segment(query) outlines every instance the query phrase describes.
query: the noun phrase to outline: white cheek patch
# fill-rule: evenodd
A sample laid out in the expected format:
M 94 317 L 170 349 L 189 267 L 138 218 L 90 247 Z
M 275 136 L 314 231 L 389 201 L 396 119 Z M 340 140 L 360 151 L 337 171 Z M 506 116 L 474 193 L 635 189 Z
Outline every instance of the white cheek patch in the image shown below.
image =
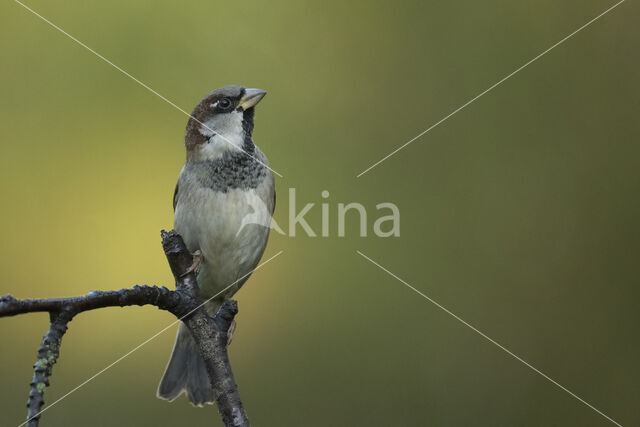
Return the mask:
M 200 127 L 199 132 L 204 136 L 209 137 L 213 137 L 211 142 L 224 142 L 227 140 L 226 144 L 230 146 L 232 145 L 237 148 L 241 148 L 244 141 L 244 133 L 242 128 L 243 114 L 242 112 L 234 111 L 233 112 L 215 115 L 203 123 L 206 125 Z
M 201 146 L 201 154 L 202 158 L 212 159 L 221 157 L 226 151 L 242 151 L 242 147 L 244 143 L 244 132 L 242 128 L 243 112 L 233 111 L 233 112 L 215 115 L 204 122 L 199 129 L 199 133 L 207 138 L 209 141 Z
M 209 138 L 209 142 L 205 143 L 200 146 L 198 156 L 200 160 L 212 160 L 220 158 L 227 152 L 230 150 L 235 150 L 236 148 L 232 147 L 229 143 L 222 140 L 218 141 L 214 140 L 218 137 Z
M 211 126 L 204 124 L 206 125 L 200 125 L 199 129 L 198 130 L 200 134 L 208 138 L 214 135 L 214 133 L 211 127 Z

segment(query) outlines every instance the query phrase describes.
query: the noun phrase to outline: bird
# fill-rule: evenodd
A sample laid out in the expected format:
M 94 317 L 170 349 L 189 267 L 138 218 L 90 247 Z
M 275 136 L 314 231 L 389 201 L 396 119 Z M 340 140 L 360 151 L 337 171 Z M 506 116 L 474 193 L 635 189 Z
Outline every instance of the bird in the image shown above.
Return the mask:
M 208 313 L 212 316 L 224 301 L 236 293 L 255 269 L 266 248 L 270 230 L 269 225 L 276 201 L 274 177 L 267 158 L 252 139 L 255 107 L 267 93 L 263 90 L 238 86 L 225 86 L 212 91 L 198 102 L 187 122 L 185 134 L 186 161 L 179 175 L 173 198 L 174 228 L 182 237 L 189 251 L 195 255 L 193 268 L 197 275 L 199 297 L 203 299 Z M 185 392 L 190 403 L 197 406 L 214 403 L 217 396 L 212 386 L 203 360 L 199 353 L 194 339 L 184 323 L 180 322 L 173 350 L 157 391 L 157 397 L 172 401 Z M 254 205 L 267 207 L 255 212 Z M 242 220 L 253 214 L 251 223 Z M 233 322 L 229 337 L 236 326 Z

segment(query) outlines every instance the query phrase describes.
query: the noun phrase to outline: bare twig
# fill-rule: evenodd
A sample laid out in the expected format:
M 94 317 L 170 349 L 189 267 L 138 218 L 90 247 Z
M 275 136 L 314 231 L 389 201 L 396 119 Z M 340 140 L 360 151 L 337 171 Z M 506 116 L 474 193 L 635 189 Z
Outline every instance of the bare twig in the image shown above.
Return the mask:
M 193 335 L 205 362 L 212 385 L 216 390 L 218 408 L 225 426 L 244 427 L 250 425 L 238 393 L 238 389 L 232 373 L 227 351 L 227 332 L 238 310 L 236 301 L 225 301 L 213 318 L 208 315 L 198 295 L 198 287 L 195 273 L 189 270 L 193 260 L 182 239 L 175 231 L 162 232 L 163 247 L 176 282 L 176 291 L 171 291 L 165 287 L 149 286 L 135 286 L 131 288 L 114 291 L 93 291 L 84 296 L 50 299 L 30 299 L 20 300 L 8 295 L 0 297 L 0 317 L 4 317 L 33 312 L 50 312 L 50 327 L 39 348 L 27 404 L 28 410 L 27 418 L 29 427 L 37 427 L 44 402 L 44 392 L 59 354 L 62 338 L 66 331 L 68 323 L 78 314 L 85 311 L 106 307 L 140 305 L 153 305 L 170 312 L 184 322 Z
M 65 311 L 50 314 L 51 320 L 49 332 L 44 337 L 38 351 L 38 358 L 34 366 L 34 374 L 30 385 L 31 387 L 27 403 L 28 413 L 27 417 L 28 423 L 28 427 L 36 427 L 39 421 L 41 408 L 44 404 L 44 390 L 49 384 L 49 379 L 53 366 L 56 362 L 58 357 L 62 338 L 67 329 L 67 325 L 71 318 L 71 314 Z

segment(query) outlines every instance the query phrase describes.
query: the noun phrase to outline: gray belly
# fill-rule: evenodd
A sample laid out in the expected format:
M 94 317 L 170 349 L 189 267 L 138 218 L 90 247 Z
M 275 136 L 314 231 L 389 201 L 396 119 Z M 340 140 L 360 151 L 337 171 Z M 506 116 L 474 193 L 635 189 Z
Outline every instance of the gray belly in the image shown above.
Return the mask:
M 182 190 L 176 206 L 174 226 L 177 232 L 181 234 L 190 251 L 200 250 L 204 258 L 198 278 L 201 296 L 205 298 L 210 298 L 224 290 L 219 299 L 231 297 L 247 279 L 250 273 L 257 265 L 266 247 L 269 231 L 268 225 L 271 218 L 271 210 L 265 205 L 265 189 L 259 187 L 255 189 L 230 189 L 227 193 L 201 187 Z

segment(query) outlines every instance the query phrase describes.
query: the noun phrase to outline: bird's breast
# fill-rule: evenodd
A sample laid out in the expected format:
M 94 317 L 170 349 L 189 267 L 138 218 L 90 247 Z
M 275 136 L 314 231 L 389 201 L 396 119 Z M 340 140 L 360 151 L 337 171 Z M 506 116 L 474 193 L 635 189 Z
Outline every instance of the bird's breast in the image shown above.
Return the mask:
M 259 187 L 254 189 L 233 188 L 223 192 L 181 181 L 175 212 L 174 228 L 181 234 L 187 246 L 191 251 L 200 250 L 204 258 L 198 281 L 203 296 L 210 297 L 236 282 L 236 291 L 257 264 L 265 249 L 268 237 L 272 211 L 266 203 L 268 189 Z

